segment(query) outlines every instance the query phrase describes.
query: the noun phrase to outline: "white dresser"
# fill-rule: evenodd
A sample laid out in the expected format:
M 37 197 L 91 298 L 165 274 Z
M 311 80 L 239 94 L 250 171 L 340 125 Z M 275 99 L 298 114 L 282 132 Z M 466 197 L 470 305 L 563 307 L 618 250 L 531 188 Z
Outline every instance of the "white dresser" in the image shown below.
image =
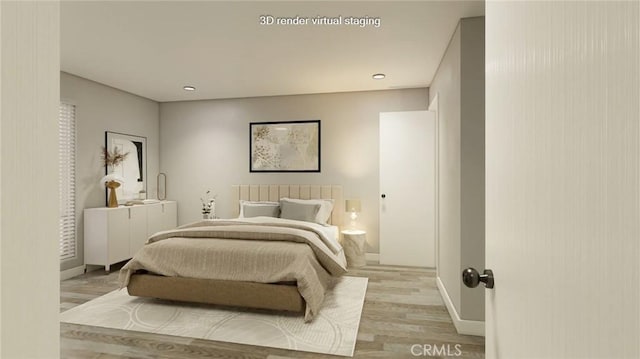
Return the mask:
M 84 242 L 85 264 L 90 265 L 103 265 L 108 273 L 110 269 L 110 265 L 130 258 L 143 246 L 149 236 L 159 231 L 175 228 L 177 224 L 177 201 L 162 201 L 158 203 L 129 206 L 122 206 L 115 208 L 92 208 L 84 210 Z

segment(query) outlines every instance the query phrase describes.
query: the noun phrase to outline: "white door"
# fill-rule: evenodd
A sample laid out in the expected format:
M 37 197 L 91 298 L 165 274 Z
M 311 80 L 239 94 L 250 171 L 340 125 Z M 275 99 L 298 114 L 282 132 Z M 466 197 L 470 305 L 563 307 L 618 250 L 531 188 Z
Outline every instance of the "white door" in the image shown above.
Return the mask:
M 380 113 L 380 264 L 403 265 L 426 267 L 435 267 L 435 114 L 430 111 L 410 111 Z
M 501 2 L 487 1 L 486 10 L 486 266 L 494 271 L 495 289 L 486 291 L 486 358 L 640 358 L 640 19 L 640 2 Z

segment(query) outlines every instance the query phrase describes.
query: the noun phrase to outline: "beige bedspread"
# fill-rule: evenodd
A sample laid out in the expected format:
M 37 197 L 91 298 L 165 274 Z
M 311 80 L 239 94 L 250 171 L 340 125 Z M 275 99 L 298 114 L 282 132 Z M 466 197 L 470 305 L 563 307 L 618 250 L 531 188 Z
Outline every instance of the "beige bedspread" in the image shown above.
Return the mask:
M 346 273 L 346 261 L 342 251 L 335 253 L 324 244 L 322 234 L 303 225 L 285 226 L 281 223 L 269 224 L 244 223 L 240 221 L 205 221 L 193 223 L 175 230 L 160 232 L 150 238 L 145 246 L 120 271 L 120 282 L 122 287 L 126 286 L 130 277 L 135 271 L 143 269 L 160 275 L 184 277 L 269 283 L 295 281 L 301 295 L 306 301 L 305 320 L 310 321 L 321 307 L 325 293 L 332 282 L 332 276 L 338 276 Z

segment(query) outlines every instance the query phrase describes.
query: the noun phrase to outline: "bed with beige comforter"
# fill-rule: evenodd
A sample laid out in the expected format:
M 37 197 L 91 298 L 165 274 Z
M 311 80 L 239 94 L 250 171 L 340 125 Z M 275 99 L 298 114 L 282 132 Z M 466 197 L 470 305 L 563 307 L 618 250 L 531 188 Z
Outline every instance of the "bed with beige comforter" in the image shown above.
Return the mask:
M 265 217 L 230 220 L 205 220 L 180 227 L 174 230 L 160 232 L 150 237 L 145 246 L 120 270 L 120 285 L 125 287 L 134 273 L 141 270 L 163 276 L 266 283 L 295 282 L 299 292 L 306 303 L 305 320 L 309 321 L 317 314 L 322 304 L 326 290 L 333 284 L 333 278 L 346 273 L 346 260 L 341 246 L 324 232 L 319 224 Z

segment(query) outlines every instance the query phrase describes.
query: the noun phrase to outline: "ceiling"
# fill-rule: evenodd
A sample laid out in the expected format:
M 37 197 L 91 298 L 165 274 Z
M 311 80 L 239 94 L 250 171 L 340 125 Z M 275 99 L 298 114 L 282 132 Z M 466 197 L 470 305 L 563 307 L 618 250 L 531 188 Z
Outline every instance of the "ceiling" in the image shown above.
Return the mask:
M 484 1 L 388 1 L 380 2 L 358 1 L 295 1 L 281 2 L 263 1 L 251 2 L 211 1 L 179 2 L 157 1 L 63 1 L 61 7 L 61 70 L 160 102 L 189 100 L 248 97 L 425 87 L 429 86 L 459 18 L 484 15 Z M 309 18 L 307 25 L 260 25 L 260 15 Z M 380 18 L 380 26 L 376 27 L 374 23 L 363 26 L 346 24 L 347 17 L 363 18 Z M 312 25 L 311 19 L 318 17 L 342 17 L 342 25 Z M 384 73 L 388 76 L 382 80 L 372 80 L 373 73 Z M 182 89 L 185 84 L 194 86 L 198 89 L 190 93 Z

